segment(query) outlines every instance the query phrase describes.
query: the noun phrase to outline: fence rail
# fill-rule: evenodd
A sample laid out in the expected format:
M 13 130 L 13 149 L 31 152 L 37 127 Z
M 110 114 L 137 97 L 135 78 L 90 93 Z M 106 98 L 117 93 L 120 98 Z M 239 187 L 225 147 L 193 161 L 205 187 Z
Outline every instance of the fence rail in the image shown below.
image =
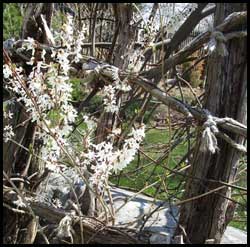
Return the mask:
M 114 33 L 115 33 L 116 25 L 115 20 L 111 18 L 104 18 L 98 17 L 96 20 L 96 25 L 95 23 L 96 28 L 95 31 L 96 33 L 95 38 L 96 54 L 98 59 L 102 59 L 108 52 L 108 51 L 112 45 Z M 188 38 L 183 41 L 180 45 L 177 50 L 181 49 L 190 43 L 193 39 L 203 32 L 199 30 L 195 30 L 190 34 Z M 161 59 L 161 50 L 158 50 L 150 60 L 148 68 L 149 67 L 153 66 L 155 64 L 159 63 Z M 84 55 L 88 55 L 90 54 L 91 46 L 91 28 L 89 31 L 90 34 L 88 39 L 84 45 L 83 46 L 83 53 Z M 142 42 L 141 37 L 142 37 L 142 33 L 144 29 L 142 25 L 141 25 L 137 28 L 136 35 L 137 38 L 136 42 L 138 43 Z M 91 27 L 92 25 L 93 18 L 89 17 L 91 18 L 82 18 L 83 22 L 84 20 L 87 26 Z M 199 55 L 202 51 L 202 49 L 201 48 L 198 52 Z M 109 29 L 109 32 L 104 31 Z

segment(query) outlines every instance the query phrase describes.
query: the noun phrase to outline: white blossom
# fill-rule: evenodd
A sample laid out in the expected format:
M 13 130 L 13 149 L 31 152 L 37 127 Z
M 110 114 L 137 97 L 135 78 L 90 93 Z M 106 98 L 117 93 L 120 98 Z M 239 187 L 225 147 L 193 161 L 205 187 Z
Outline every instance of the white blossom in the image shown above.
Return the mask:
M 38 129 L 35 134 L 37 137 L 42 139 L 43 143 L 39 156 L 44 160 L 46 167 L 54 172 L 60 172 L 65 165 L 61 165 L 61 161 L 65 153 L 63 149 L 69 152 L 79 167 L 85 169 L 86 165 L 90 166 L 93 172 L 90 178 L 90 182 L 97 191 L 102 191 L 110 174 L 126 167 L 133 159 L 144 137 L 144 126 L 137 129 L 132 129 L 131 135 L 124 142 L 123 146 L 119 149 L 116 148 L 111 140 L 97 144 L 93 144 L 91 140 L 91 134 L 96 127 L 96 121 L 86 115 L 83 118 L 88 130 L 83 138 L 84 144 L 84 150 L 77 156 L 72 145 L 69 141 L 68 136 L 74 127 L 70 124 L 74 122 L 77 116 L 77 112 L 71 104 L 72 88 L 68 75 L 70 63 L 68 58 L 70 53 L 75 54 L 75 61 L 81 60 L 81 46 L 85 36 L 83 30 L 79 35 L 75 44 L 73 38 L 73 18 L 68 15 L 68 22 L 63 27 L 61 34 L 62 43 L 66 45 L 66 49 L 61 49 L 57 50 L 52 48 L 52 56 L 55 62 L 48 64 L 45 63 L 45 55 L 47 51 L 43 50 L 41 55 L 42 61 L 37 61 L 33 69 L 28 78 L 25 78 L 21 70 L 16 70 L 18 77 L 8 80 L 7 85 L 11 90 L 17 94 L 17 101 L 22 101 L 31 118 L 31 121 L 37 121 Z M 113 75 L 116 79 L 112 81 L 112 85 L 104 86 L 103 92 L 104 98 L 105 111 L 114 113 L 118 112 L 119 108 L 116 104 L 116 91 L 120 90 L 125 92 L 131 89 L 126 80 L 120 81 L 118 74 L 118 68 Z M 29 63 L 34 65 L 35 57 L 34 58 L 36 44 L 33 39 L 28 38 L 24 44 L 23 49 L 32 50 L 32 57 Z M 5 142 L 14 136 L 11 126 L 7 125 L 4 129 Z M 10 78 L 11 72 L 9 67 L 5 66 L 4 76 Z M 114 129 L 111 134 L 118 135 L 121 133 L 121 129 Z M 26 86 L 25 91 L 19 78 L 24 80 Z M 56 118 L 51 118 L 50 114 L 56 114 Z M 10 113 L 5 113 L 5 116 L 12 117 Z M 30 90 L 28 94 L 26 90 Z M 60 206 L 60 201 L 57 205 Z
M 82 57 L 81 53 L 82 51 L 82 46 L 84 42 L 85 36 L 85 32 L 87 29 L 85 28 L 84 27 L 78 35 L 78 38 L 76 39 L 75 46 L 75 52 L 74 50 L 75 55 L 74 60 L 76 63 L 79 62 Z
M 112 133 L 116 135 L 122 134 L 121 133 L 121 129 L 120 128 L 116 128 L 112 130 Z
M 115 89 L 112 85 L 107 85 L 109 86 L 104 86 L 104 102 L 105 108 L 104 108 L 106 112 L 110 112 L 113 113 L 118 112 L 119 108 L 116 104 Z
M 90 180 L 93 187 L 99 192 L 103 190 L 104 186 L 105 179 L 107 179 L 110 174 L 114 171 L 116 172 L 125 168 L 134 158 L 141 142 L 145 135 L 145 126 L 143 125 L 137 129 L 133 129 L 129 139 L 125 140 L 123 147 L 121 149 L 115 150 L 111 142 L 103 142 L 96 145 L 94 144 L 91 145 L 92 149 L 87 152 L 84 156 L 86 165 L 93 164 L 91 167 L 94 172 Z
M 87 126 L 87 129 L 90 131 L 96 128 L 96 124 L 94 120 L 90 118 L 86 115 L 82 117 L 84 118 L 83 119 Z
M 128 84 L 127 79 L 122 80 L 124 81 L 116 80 L 114 85 L 116 89 L 120 90 L 124 92 L 127 92 L 131 90 L 131 86 Z
M 67 15 L 67 21 L 62 27 L 62 31 L 60 35 L 61 38 L 63 42 L 63 44 L 64 46 L 65 44 L 70 51 L 71 45 L 73 42 L 74 37 L 73 36 L 73 17 L 71 15 Z
M 3 75 L 5 79 L 8 79 L 11 75 L 12 77 L 12 72 L 10 67 L 8 66 L 10 65 L 4 64 L 3 67 Z
M 8 125 L 6 125 L 3 130 L 3 134 L 4 142 L 8 142 L 15 134 L 14 134 L 12 126 Z
M 43 62 L 45 62 L 45 60 L 46 50 L 44 49 L 42 49 L 41 57 Z
M 8 111 L 9 112 L 5 111 L 4 112 L 4 118 L 8 119 L 12 119 L 13 115 L 13 113 L 12 113 Z

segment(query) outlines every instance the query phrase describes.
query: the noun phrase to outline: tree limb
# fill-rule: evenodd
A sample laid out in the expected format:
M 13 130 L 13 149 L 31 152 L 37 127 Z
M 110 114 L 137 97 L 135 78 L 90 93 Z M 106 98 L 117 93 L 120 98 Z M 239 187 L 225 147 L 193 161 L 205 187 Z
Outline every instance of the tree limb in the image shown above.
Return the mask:
M 182 63 L 183 60 L 188 56 L 192 55 L 194 52 L 202 47 L 204 43 L 206 43 L 210 40 L 211 31 L 206 31 L 200 35 L 196 38 L 190 43 L 173 56 L 165 60 L 164 60 L 163 64 L 158 65 L 157 67 L 141 73 L 141 75 L 149 79 L 153 79 L 156 84 L 161 80 L 162 74 L 165 74 L 169 69 L 178 64 Z M 216 27 L 215 30 L 222 32 L 228 32 L 231 30 L 233 30 L 238 27 L 245 23 L 246 23 L 247 18 L 247 14 L 245 10 L 244 12 L 236 12 L 228 16 L 224 21 L 224 22 Z

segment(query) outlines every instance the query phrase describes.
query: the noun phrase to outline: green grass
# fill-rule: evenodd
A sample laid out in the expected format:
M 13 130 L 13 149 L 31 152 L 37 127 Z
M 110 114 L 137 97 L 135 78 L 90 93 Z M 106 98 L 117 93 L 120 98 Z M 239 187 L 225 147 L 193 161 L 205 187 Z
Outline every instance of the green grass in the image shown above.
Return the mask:
M 125 168 L 121 174 L 119 181 L 119 185 L 127 187 L 134 189 L 139 190 L 143 189 L 146 185 L 153 183 L 162 177 L 168 189 L 169 193 L 172 193 L 171 189 L 175 188 L 179 183 L 182 178 L 179 176 L 174 176 L 168 179 L 164 178 L 169 174 L 168 170 L 167 170 L 160 166 L 161 165 L 173 169 L 180 159 L 187 151 L 187 144 L 181 143 L 171 152 L 170 157 L 161 162 L 160 165 L 155 168 L 156 164 L 151 162 L 149 159 L 142 154 L 140 154 L 140 161 L 138 165 L 138 156 Z M 165 130 L 151 129 L 146 134 L 146 136 L 142 146 L 142 150 L 150 157 L 155 160 L 160 157 L 165 149 L 164 144 L 169 144 L 169 131 Z M 150 196 L 154 196 L 157 190 L 158 185 L 147 189 L 143 192 Z M 161 185 L 160 191 L 157 196 L 158 199 L 164 199 L 168 196 Z M 148 166 L 136 172 L 136 168 L 149 164 L 150 162 L 153 163 Z M 114 178 L 110 181 L 116 184 L 118 183 L 118 178 Z M 131 172 L 130 174 L 126 176 L 127 172 Z
M 72 93 L 72 98 L 74 101 L 78 101 L 83 99 L 86 94 L 84 89 L 83 91 L 82 79 L 76 78 L 72 78 L 71 77 L 70 82 L 72 85 L 73 90 Z

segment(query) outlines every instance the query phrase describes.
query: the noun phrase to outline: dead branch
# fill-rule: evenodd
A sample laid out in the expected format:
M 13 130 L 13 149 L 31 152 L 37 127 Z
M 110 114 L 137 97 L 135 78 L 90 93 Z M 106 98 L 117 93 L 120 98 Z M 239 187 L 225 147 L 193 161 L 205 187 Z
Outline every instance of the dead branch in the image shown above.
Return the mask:
M 79 221 L 81 221 L 83 228 L 83 232 L 85 241 L 88 241 L 91 237 L 91 243 L 108 244 L 121 244 L 119 243 L 128 244 L 145 243 L 147 240 L 138 240 L 136 231 L 132 232 L 124 228 L 121 228 L 117 226 L 108 226 L 96 219 L 91 217 L 83 216 L 73 216 L 73 225 L 77 235 L 80 232 Z M 30 200 L 29 207 L 23 207 L 22 210 L 15 210 L 15 213 L 21 213 L 25 212 L 28 214 L 30 213 L 29 208 L 31 208 L 34 214 L 45 220 L 50 224 L 59 224 L 60 222 L 65 216 L 70 215 L 70 212 L 62 209 L 58 209 L 36 201 L 29 197 L 28 202 Z M 13 199 L 16 194 L 13 190 L 12 192 L 8 191 L 7 193 L 4 193 L 4 200 L 6 204 L 8 203 L 12 204 Z M 34 240 L 34 236 L 31 236 L 29 241 Z M 34 227 L 32 222 L 30 227 Z
M 211 33 L 213 32 L 209 31 L 206 31 L 206 32 L 200 35 L 196 38 L 189 44 L 173 56 L 165 60 L 164 59 L 163 65 L 161 64 L 156 67 L 140 74 L 149 79 L 153 79 L 155 83 L 159 82 L 161 78 L 161 75 L 166 73 L 169 69 L 178 64 L 182 63 L 185 58 L 193 54 L 196 50 L 200 49 L 203 45 L 209 41 Z M 215 30 L 222 32 L 229 32 L 240 26 L 246 22 L 247 14 L 244 10 L 243 12 L 236 12 L 228 16 L 224 21 L 224 22 L 216 27 Z M 163 73 L 162 71 L 163 68 Z

